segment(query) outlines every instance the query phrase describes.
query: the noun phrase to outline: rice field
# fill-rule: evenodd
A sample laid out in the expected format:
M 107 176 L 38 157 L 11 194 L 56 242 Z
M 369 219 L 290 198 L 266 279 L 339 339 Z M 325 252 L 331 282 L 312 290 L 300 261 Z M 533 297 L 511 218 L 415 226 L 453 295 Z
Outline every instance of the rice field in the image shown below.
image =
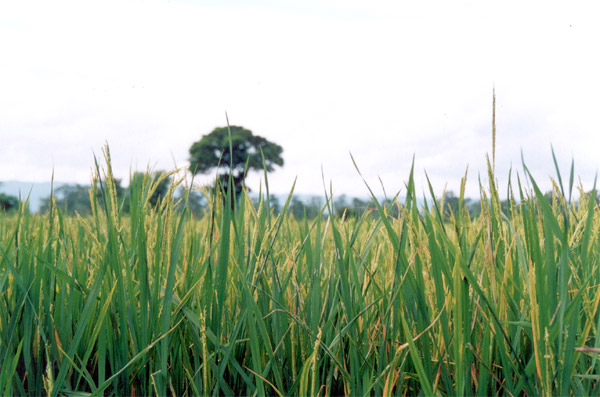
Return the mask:
M 5 395 L 397 395 L 600 395 L 600 340 L 597 335 L 600 324 L 600 210 L 594 192 L 587 193 L 574 185 L 573 170 L 565 181 L 558 172 L 551 195 L 544 195 L 529 173 L 512 179 L 506 197 L 499 197 L 491 164 L 488 183 L 480 186 L 482 212 L 472 218 L 464 206 L 464 183 L 457 212 L 446 212 L 442 196 L 416 197 L 412 169 L 401 197 L 385 207 L 373 196 L 375 210 L 368 210 L 360 217 L 327 216 L 333 210 L 330 198 L 316 219 L 296 219 L 286 212 L 289 201 L 278 216 L 270 208 L 267 190 L 255 205 L 249 197 L 211 197 L 209 212 L 199 220 L 185 210 L 185 200 L 175 201 L 173 188 L 156 208 L 148 202 L 159 180 L 147 180 L 131 188 L 130 211 L 124 214 L 115 191 L 108 150 L 104 167 L 99 167 L 91 190 L 92 216 L 70 217 L 53 208 L 45 215 L 30 214 L 22 208 L 17 214 L 0 214 L 0 394 Z M 509 206 L 503 212 L 500 201 L 508 198 Z

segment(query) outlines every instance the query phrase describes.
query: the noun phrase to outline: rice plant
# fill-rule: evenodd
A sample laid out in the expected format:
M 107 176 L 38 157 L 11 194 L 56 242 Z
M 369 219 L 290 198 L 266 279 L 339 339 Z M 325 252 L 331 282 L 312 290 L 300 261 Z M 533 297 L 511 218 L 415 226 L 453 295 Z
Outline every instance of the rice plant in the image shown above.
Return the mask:
M 464 204 L 464 177 L 457 211 L 445 211 L 444 196 L 417 197 L 411 169 L 403 196 L 384 204 L 371 192 L 374 207 L 355 217 L 335 217 L 330 191 L 317 218 L 297 220 L 287 213 L 293 189 L 280 215 L 270 209 L 268 191 L 254 204 L 245 191 L 240 197 L 228 197 L 227 188 L 212 195 L 207 215 L 198 220 L 185 209 L 185 199 L 174 199 L 177 182 L 156 206 L 149 201 L 160 180 L 152 177 L 132 184 L 127 214 L 116 194 L 108 147 L 102 168 L 98 163 L 90 193 L 92 216 L 67 216 L 53 205 L 46 215 L 29 214 L 24 204 L 16 214 L 0 214 L 0 392 L 4 395 L 293 395 L 593 395 L 600 393 L 599 329 L 600 279 L 600 213 L 595 194 L 575 187 L 572 167 L 566 188 L 558 168 L 551 195 L 544 195 L 527 169 L 509 183 L 508 207 L 503 209 L 491 163 L 487 183 L 480 182 L 482 213 L 472 218 Z

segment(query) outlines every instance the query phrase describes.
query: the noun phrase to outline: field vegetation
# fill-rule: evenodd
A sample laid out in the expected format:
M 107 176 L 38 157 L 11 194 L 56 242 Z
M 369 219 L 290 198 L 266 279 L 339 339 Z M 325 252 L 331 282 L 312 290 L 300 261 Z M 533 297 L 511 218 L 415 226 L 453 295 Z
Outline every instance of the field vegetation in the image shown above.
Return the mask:
M 502 207 L 491 162 L 487 183 L 480 185 L 481 211 L 474 217 L 465 206 L 464 179 L 455 210 L 433 194 L 418 202 L 411 169 L 402 196 L 383 204 L 373 194 L 371 207 L 357 214 L 334 215 L 330 191 L 325 193 L 326 202 L 314 218 L 298 219 L 288 213 L 293 191 L 278 215 L 270 208 L 268 184 L 255 204 L 244 191 L 240 196 L 216 193 L 209 197 L 207 214 L 199 218 L 186 209 L 186 196 L 175 199 L 176 180 L 156 203 L 150 200 L 166 173 L 139 179 L 129 188 L 127 213 L 118 199 L 107 149 L 105 167 L 98 167 L 89 195 L 92 212 L 84 216 L 67 216 L 52 204 L 44 215 L 28 214 L 25 203 L 17 213 L 0 213 L 0 393 L 4 395 L 384 395 L 536 395 L 600 395 L 600 339 L 596 337 L 600 326 L 600 212 L 595 195 L 575 186 L 572 168 L 565 184 L 559 172 L 550 195 L 543 194 L 525 167 L 524 175 L 512 178 Z

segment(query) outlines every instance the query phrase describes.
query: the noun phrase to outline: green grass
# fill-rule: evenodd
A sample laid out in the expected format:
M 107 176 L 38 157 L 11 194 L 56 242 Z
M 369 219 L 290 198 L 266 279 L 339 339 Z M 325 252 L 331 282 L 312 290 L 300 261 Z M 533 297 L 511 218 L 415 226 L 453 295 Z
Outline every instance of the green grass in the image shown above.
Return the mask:
M 482 213 L 473 219 L 463 205 L 464 179 L 458 211 L 446 216 L 442 199 L 431 194 L 423 208 L 418 204 L 411 169 L 403 199 L 394 201 L 399 216 L 372 196 L 376 209 L 356 218 L 326 217 L 331 199 L 314 220 L 297 220 L 284 211 L 275 216 L 264 194 L 256 206 L 244 193 L 235 210 L 220 197 L 211 198 L 209 213 L 200 220 L 180 209 L 184 203 L 173 200 L 174 186 L 157 208 L 148 202 L 159 181 L 149 179 L 132 188 L 129 213 L 124 214 L 117 199 L 107 150 L 105 172 L 99 167 L 91 195 L 92 217 L 68 217 L 55 208 L 43 216 L 29 214 L 23 209 L 15 214 L 0 214 L 0 393 L 7 395 L 259 395 L 270 394 L 433 395 L 531 395 L 600 394 L 600 362 L 597 358 L 600 296 L 600 210 L 593 196 L 582 192 L 576 203 L 572 170 L 566 188 L 558 172 L 551 199 L 542 193 L 528 171 L 510 182 L 508 211 L 502 212 L 491 164 L 487 186 L 481 185 Z

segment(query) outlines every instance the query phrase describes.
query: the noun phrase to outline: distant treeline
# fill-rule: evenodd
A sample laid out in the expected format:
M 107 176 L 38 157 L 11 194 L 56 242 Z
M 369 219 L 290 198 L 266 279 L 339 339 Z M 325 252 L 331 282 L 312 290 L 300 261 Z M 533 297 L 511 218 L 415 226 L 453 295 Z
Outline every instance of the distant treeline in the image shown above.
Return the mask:
M 40 209 L 40 213 L 47 213 L 53 205 L 62 212 L 68 214 L 78 214 L 82 216 L 90 215 L 92 211 L 91 200 L 91 195 L 96 195 L 100 200 L 107 188 L 103 183 L 95 186 L 76 184 L 67 184 L 59 187 L 49 196 L 44 199 Z M 114 179 L 114 187 L 119 206 L 125 214 L 129 212 L 131 194 L 135 191 L 137 187 L 146 186 L 151 190 L 147 192 L 149 205 L 158 206 L 171 188 L 171 179 L 167 173 L 160 171 L 152 173 L 135 173 L 132 178 L 128 187 L 124 187 L 121 179 Z M 206 198 L 199 192 L 194 190 L 189 191 L 182 187 L 178 187 L 174 196 L 176 200 L 186 198 L 186 205 L 195 214 L 202 215 L 207 207 Z
M 329 207 L 324 198 L 319 196 L 300 197 L 292 196 L 286 211 L 298 219 L 314 219 L 322 212 L 327 216 L 332 208 L 334 216 L 348 218 L 359 218 L 366 213 L 370 216 L 379 216 L 377 207 L 371 199 L 351 197 L 343 195 L 334 198 Z M 90 186 L 75 184 L 60 186 L 54 193 L 54 204 L 62 213 L 73 214 L 77 213 L 83 216 L 91 214 L 90 193 Z M 207 188 L 203 193 L 197 190 L 189 191 L 183 188 L 178 188 L 175 194 L 175 199 L 179 201 L 179 208 L 186 206 L 196 217 L 202 217 L 209 210 L 207 197 L 211 194 Z M 458 212 L 460 201 L 458 196 L 452 191 L 447 191 L 444 196 L 443 203 L 438 201 L 437 205 L 443 205 L 442 215 L 446 218 Z M 161 181 L 149 199 L 150 205 L 156 206 L 169 190 L 170 181 L 167 177 Z M 120 205 L 125 213 L 129 212 L 129 188 L 123 187 L 120 180 L 115 180 L 115 186 Z M 270 209 L 275 215 L 279 215 L 284 209 L 288 197 L 277 195 L 270 195 L 269 200 Z M 477 217 L 481 211 L 481 203 L 477 200 L 465 198 L 463 202 L 464 207 L 472 218 Z M 394 217 L 398 217 L 398 207 L 395 203 L 402 203 L 402 198 L 395 202 L 390 199 L 381 199 L 380 204 L 385 208 L 388 215 Z M 44 213 L 48 211 L 51 202 L 50 197 L 46 197 L 39 213 Z M 501 209 L 505 214 L 509 206 L 509 200 L 501 201 Z M 250 196 L 256 207 L 259 201 L 258 197 Z M 101 196 L 103 191 L 96 189 L 96 195 Z M 436 205 L 429 202 L 430 206 Z
M 377 216 L 377 205 L 370 199 L 351 197 L 341 195 L 335 198 L 329 206 L 323 197 L 317 196 L 291 197 L 287 211 L 297 219 L 313 219 L 318 216 L 321 211 L 327 217 L 331 209 L 336 217 L 357 218 L 363 216 L 366 212 L 371 216 Z M 52 204 L 64 214 L 86 216 L 92 214 L 90 196 L 94 190 L 99 199 L 103 193 L 103 188 L 99 186 L 92 190 L 90 185 L 74 184 L 67 184 L 59 187 L 49 196 L 44 199 L 39 211 L 43 214 L 48 212 Z M 149 196 L 148 202 L 152 206 L 158 205 L 170 189 L 171 180 L 165 172 L 149 173 L 135 173 L 128 187 L 124 187 L 121 179 L 114 179 L 119 205 L 125 213 L 129 213 L 129 200 L 131 188 L 143 182 L 144 178 L 148 178 L 153 181 L 154 190 Z M 179 208 L 187 207 L 196 217 L 202 217 L 208 210 L 208 196 L 210 196 L 210 188 L 206 188 L 203 192 L 195 189 L 191 190 L 183 187 L 178 187 L 174 195 L 175 199 L 178 203 Z M 452 191 L 447 191 L 437 204 L 444 207 L 440 212 L 446 219 L 458 212 L 460 201 L 459 197 Z M 0 211 L 8 212 L 16 209 L 20 203 L 18 198 L 0 192 Z M 280 195 L 270 195 L 269 200 L 270 209 L 276 216 L 283 211 L 287 197 Z M 481 212 L 481 202 L 466 197 L 463 201 L 464 208 L 472 218 L 479 216 Z M 384 199 L 379 202 L 385 208 L 388 215 L 394 217 L 398 217 L 398 207 L 395 202 L 401 203 L 403 199 L 399 198 L 396 202 L 389 199 Z M 509 199 L 500 202 L 502 212 L 506 213 L 510 204 Z M 250 195 L 254 204 L 258 205 L 258 197 Z M 552 204 L 553 195 L 549 191 L 546 195 Z M 429 202 L 426 204 L 433 207 L 437 203 Z M 600 204 L 600 195 L 596 197 L 596 202 Z
M 342 195 L 333 199 L 332 208 L 335 215 L 339 217 L 350 218 L 355 218 L 363 216 L 366 213 L 372 216 L 379 216 L 377 213 L 378 209 L 375 203 L 370 199 L 364 199 Z M 324 208 L 325 204 L 323 199 L 319 197 L 312 197 L 306 201 L 296 197 L 292 197 L 288 211 L 297 219 L 303 219 L 305 215 L 309 219 L 315 218 L 322 209 L 327 215 L 328 209 Z M 455 195 L 452 191 L 445 192 L 443 203 L 438 202 L 438 205 L 443 205 L 442 215 L 447 218 L 458 211 L 460 203 L 459 197 Z M 398 217 L 398 203 L 403 203 L 401 198 L 394 200 L 388 198 L 380 200 L 380 205 L 385 208 L 387 215 L 394 217 Z M 471 217 L 475 217 L 479 215 L 481 211 L 481 205 L 479 201 L 465 198 L 463 202 L 464 207 L 469 213 Z M 275 200 L 271 196 L 271 207 L 277 215 L 282 209 L 282 204 L 275 196 Z M 509 201 L 504 201 L 501 203 L 503 213 L 508 209 Z

